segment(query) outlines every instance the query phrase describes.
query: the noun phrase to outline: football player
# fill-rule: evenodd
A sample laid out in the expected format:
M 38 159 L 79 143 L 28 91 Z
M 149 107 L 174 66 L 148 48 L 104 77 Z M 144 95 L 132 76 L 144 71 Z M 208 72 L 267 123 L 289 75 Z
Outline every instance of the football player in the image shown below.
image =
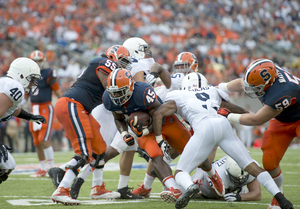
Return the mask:
M 269 121 L 269 125 L 263 136 L 262 144 L 261 148 L 263 152 L 263 158 L 262 160 L 263 166 L 271 175 L 279 188 L 281 192 L 283 192 L 282 188 L 283 178 L 281 169 L 279 164 L 294 137 L 300 137 L 298 129 L 300 126 L 300 87 L 299 83 L 300 79 L 276 65 L 270 59 L 258 59 L 249 64 L 245 71 L 244 78 L 236 79 L 227 83 L 220 83 L 219 88 L 227 92 L 244 91 L 250 98 L 258 98 L 264 106 L 254 114 L 239 114 L 231 113 L 225 109 L 220 109 L 220 114 L 226 116 L 230 122 L 251 126 L 259 126 Z M 278 207 L 279 205 L 275 198 L 273 198 L 269 206 L 270 209 Z
M 78 174 L 80 169 L 87 163 L 89 162 L 92 169 L 96 168 L 100 169 L 104 167 L 104 159 L 106 148 L 106 144 L 101 135 L 99 124 L 90 113 L 94 108 L 102 103 L 102 96 L 107 84 L 107 75 L 118 68 L 118 64 L 111 60 L 105 57 L 101 57 L 91 60 L 87 68 L 85 69 L 72 86 L 62 97 L 57 100 L 54 111 L 59 121 L 66 132 L 68 138 L 71 142 L 75 153 L 74 157 L 67 163 L 67 169 L 65 174 L 59 185 L 50 198 L 56 202 L 66 204 L 77 205 L 81 202 L 70 197 L 70 187 L 72 182 Z
M 25 94 L 26 101 L 30 95 L 31 107 L 31 112 L 35 114 L 41 114 L 46 118 L 47 122 L 46 124 L 41 124 L 33 123 L 29 124 L 29 129 L 33 137 L 33 143 L 36 148 L 39 161 L 40 165 L 40 169 L 34 174 L 30 175 L 30 177 L 42 177 L 46 176 L 47 172 L 47 168 L 46 161 L 47 159 L 48 167 L 50 168 L 54 166 L 54 154 L 52 146 L 50 142 L 50 138 L 54 113 L 52 103 L 51 105 L 53 91 L 59 99 L 62 95 L 59 84 L 57 78 L 56 71 L 48 67 L 46 62 L 46 58 L 43 52 L 36 50 L 30 54 L 29 58 L 36 62 L 40 66 L 42 79 L 38 81 L 39 86 L 39 90 L 32 94 Z
M 108 87 L 103 96 L 103 102 L 106 109 L 113 112 L 115 123 L 124 140 L 129 146 L 133 146 L 135 142 L 133 135 L 128 132 L 128 127 L 125 119 L 133 112 L 140 111 L 146 112 L 151 116 L 153 116 L 153 112 L 161 105 L 162 101 L 157 97 L 153 88 L 149 85 L 143 82 L 134 82 L 131 73 L 125 69 L 118 69 L 110 74 L 108 78 Z M 170 115 L 166 120 L 163 129 L 164 140 L 162 137 L 159 141 L 155 140 L 154 134 L 151 130 L 144 131 L 135 126 L 130 125 L 131 128 L 138 137 L 138 145 L 149 154 L 153 162 L 153 165 L 159 178 L 166 187 L 168 191 L 163 191 L 160 195 L 163 200 L 167 202 L 175 202 L 180 195 L 182 194 L 174 180 L 170 167 L 163 159 L 163 157 L 170 158 L 168 151 L 168 144 L 174 148 L 178 153 L 182 152 L 183 148 L 189 139 L 191 135 L 189 131 L 184 126 L 175 115 Z M 215 178 L 215 175 L 208 160 L 206 166 Z
M 164 104 L 159 107 L 153 114 L 153 128 L 157 140 L 162 139 L 162 132 L 163 118 L 171 115 L 177 113 L 187 120 L 193 129 L 194 133 L 185 147 L 179 159 L 175 173 L 175 179 L 177 184 L 183 187 L 186 191 L 176 200 L 175 208 L 184 208 L 192 197 L 200 191 L 198 185 L 194 184 L 189 174 L 201 163 L 208 157 L 214 146 L 218 145 L 223 151 L 235 160 L 242 169 L 246 171 L 257 179 L 261 185 L 265 187 L 279 203 L 281 208 L 293 208 L 293 206 L 284 196 L 273 180 L 269 173 L 257 165 L 251 157 L 248 151 L 242 142 L 234 133 L 229 121 L 219 115 L 217 111 L 223 100 L 229 101 L 229 96 L 224 92 L 214 87 L 208 86 L 197 89 L 197 84 L 187 79 L 188 83 L 182 82 L 182 89 L 188 89 L 183 91 L 173 91 L 168 94 Z
M 24 93 L 34 92 L 38 90 L 38 85 L 37 80 L 41 78 L 40 68 L 35 62 L 28 58 L 24 57 L 21 57 L 16 59 L 11 63 L 6 77 L 0 77 L 0 122 L 9 120 L 13 116 L 20 118 L 25 119 L 32 122 L 42 123 L 46 124 L 46 119 L 40 115 L 34 115 L 25 111 L 21 108 L 21 104 L 24 98 Z M 8 177 L 8 175 L 15 167 L 15 162 L 12 156 L 6 151 L 12 149 L 3 144 L 0 144 L 0 174 L 1 182 L 5 181 Z

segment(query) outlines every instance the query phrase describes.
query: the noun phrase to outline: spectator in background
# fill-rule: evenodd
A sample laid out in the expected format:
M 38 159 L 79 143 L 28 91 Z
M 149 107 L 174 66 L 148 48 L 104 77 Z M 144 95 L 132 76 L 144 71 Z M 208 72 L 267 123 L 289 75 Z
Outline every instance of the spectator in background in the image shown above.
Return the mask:
M 40 165 L 40 169 L 34 174 L 30 175 L 30 177 L 43 177 L 47 175 L 47 169 L 46 160 L 49 168 L 54 167 L 54 155 L 52 146 L 50 142 L 54 111 L 51 103 L 52 99 L 52 92 L 54 92 L 58 98 L 62 96 L 59 84 L 58 84 L 56 71 L 48 67 L 46 62 L 46 58 L 43 52 L 36 50 L 30 54 L 29 58 L 35 61 L 39 65 L 41 72 L 42 79 L 38 81 L 39 86 L 39 90 L 33 94 L 29 94 L 25 95 L 26 100 L 30 95 L 31 106 L 31 110 L 33 114 L 39 114 L 43 115 L 46 119 L 48 123 L 42 124 L 38 124 L 36 123 L 30 124 L 30 131 L 32 134 L 34 145 L 36 148 L 39 161 Z

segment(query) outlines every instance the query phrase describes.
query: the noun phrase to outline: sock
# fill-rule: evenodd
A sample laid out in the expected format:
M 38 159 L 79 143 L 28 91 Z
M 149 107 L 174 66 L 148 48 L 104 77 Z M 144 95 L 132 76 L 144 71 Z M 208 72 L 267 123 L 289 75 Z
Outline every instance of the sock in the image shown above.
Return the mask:
M 172 187 L 175 189 L 179 189 L 179 188 L 176 182 L 175 181 L 174 176 L 172 175 L 169 176 L 163 179 L 163 183 L 166 187 L 170 189 Z
M 195 182 L 197 180 L 201 180 L 203 178 L 204 172 L 202 169 L 197 167 L 196 170 L 195 174 L 192 176 L 192 181 Z
M 51 146 L 45 149 L 44 150 L 45 157 L 47 161 L 49 169 L 50 167 L 51 169 L 54 165 L 54 156 L 53 147 Z
M 207 170 L 204 170 L 210 178 L 211 177 L 214 175 L 215 175 L 215 168 L 214 170 L 212 164 L 210 164 L 211 166 L 210 170 L 206 171 Z
M 156 178 L 150 175 L 146 172 L 146 174 L 144 180 L 144 188 L 148 190 L 151 189 L 153 183 L 155 179 Z
M 119 180 L 118 189 L 120 189 L 128 186 L 129 176 L 120 175 Z
M 65 171 L 66 171 L 66 166 L 69 164 L 67 163 L 64 164 L 59 167 L 59 168 Z
M 101 186 L 103 182 L 103 169 L 95 169 L 93 172 L 93 176 L 92 187 L 97 186 L 95 185 Z
M 40 165 L 42 171 L 43 170 L 47 171 L 46 161 L 45 160 L 41 160 L 39 161 Z
M 79 177 L 83 179 L 83 180 L 87 180 L 86 179 L 93 171 L 92 172 L 92 168 L 89 164 L 85 167 L 83 167 L 85 168 L 81 170 L 81 173 L 76 177 Z
M 257 179 L 262 186 L 272 194 L 272 196 L 274 196 L 279 192 L 280 192 L 279 188 L 277 186 L 270 175 L 267 171 L 263 171 L 265 172 L 262 172 L 258 175 L 256 179 Z
M 280 173 L 278 176 L 274 177 L 273 178 L 273 179 L 280 190 L 282 194 L 283 192 L 282 186 L 283 182 L 283 176 L 281 170 Z
M 69 187 L 76 176 L 74 172 L 70 169 L 68 169 L 65 174 L 59 186 L 60 187 L 68 188 Z M 77 159 L 76 161 L 73 157 L 68 163 L 70 165 L 75 166 L 77 163 Z
M 182 187 L 186 190 L 189 186 L 193 184 L 193 180 L 192 182 L 190 175 L 187 172 L 181 171 L 182 172 L 178 172 L 175 177 L 176 183 L 179 184 L 177 185 Z

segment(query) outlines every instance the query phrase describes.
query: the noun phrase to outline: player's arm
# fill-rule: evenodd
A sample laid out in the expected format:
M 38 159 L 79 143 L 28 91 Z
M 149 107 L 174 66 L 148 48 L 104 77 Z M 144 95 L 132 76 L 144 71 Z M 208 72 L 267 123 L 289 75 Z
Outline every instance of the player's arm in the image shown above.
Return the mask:
M 115 123 L 118 130 L 121 134 L 126 144 L 130 146 L 134 145 L 134 140 L 133 136 L 128 133 L 128 127 L 124 117 L 122 115 L 115 112 L 111 112 L 113 113 Z
M 46 123 L 46 119 L 43 116 L 39 115 L 34 115 L 22 109 L 21 106 L 14 112 L 13 116 L 27 120 L 31 122 L 43 123 L 44 124 Z
M 157 139 L 157 141 L 159 140 L 160 142 L 160 138 L 162 135 L 162 127 L 164 120 L 164 118 L 173 114 L 177 111 L 177 108 L 176 103 L 174 100 L 170 100 L 161 105 L 152 113 L 153 122 L 153 130 Z
M 240 194 L 241 200 L 242 201 L 257 201 L 261 199 L 261 187 L 259 182 L 255 179 L 253 181 L 248 184 L 247 183 L 247 187 L 249 191 L 249 192 L 244 194 Z
M 243 78 L 240 78 L 233 80 L 227 83 L 220 83 L 218 86 L 218 88 L 226 92 L 226 93 L 235 92 L 242 92 L 243 90 L 244 85 L 243 80 Z
M 155 77 L 155 79 L 159 77 L 163 83 L 166 87 L 168 90 L 171 86 L 171 77 L 169 71 L 161 66 L 160 64 L 156 63 L 155 63 L 151 66 L 150 70 L 150 74 Z M 148 82 L 148 77 L 147 80 Z
M 241 114 L 245 113 L 249 113 L 250 112 L 245 109 L 241 107 L 230 102 L 228 102 L 224 100 L 223 99 L 220 105 L 220 108 L 225 108 L 229 110 L 233 113 L 237 113 Z
M 98 71 L 98 77 L 104 88 L 106 89 L 107 85 L 107 79 L 108 75 L 106 74 L 105 74 L 99 70 Z
M 13 102 L 11 100 L 6 94 L 2 93 L 0 93 L 0 118 L 6 113 L 9 108 L 13 106 Z
M 284 110 L 276 110 L 271 107 L 267 105 L 264 105 L 257 113 L 253 114 L 251 113 L 241 114 L 237 114 L 228 112 L 221 109 L 218 110 L 218 113 L 228 118 L 229 121 L 235 123 L 239 123 L 243 125 L 254 126 L 258 126 L 263 124 L 275 117 L 283 111 Z
M 133 76 L 133 80 L 136 81 L 144 82 L 145 81 L 144 76 L 144 71 L 140 71 L 138 72 Z
M 62 91 L 61 93 L 60 87 L 58 82 L 57 77 L 51 77 L 53 78 L 49 79 L 49 82 L 48 82 L 51 88 L 57 97 L 60 98 L 62 95 Z

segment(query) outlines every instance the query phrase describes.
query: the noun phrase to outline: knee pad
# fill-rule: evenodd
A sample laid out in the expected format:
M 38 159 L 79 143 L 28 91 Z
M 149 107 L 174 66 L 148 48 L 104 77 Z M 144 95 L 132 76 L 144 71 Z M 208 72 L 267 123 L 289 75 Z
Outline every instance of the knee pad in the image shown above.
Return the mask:
M 266 171 L 270 171 L 275 169 L 279 166 L 280 160 L 281 159 L 277 159 L 274 155 L 272 155 L 269 153 L 263 153 L 263 158 L 262 160 L 263 166 Z
M 100 169 L 104 167 L 105 163 L 105 162 L 102 163 L 99 161 L 103 160 L 105 156 L 105 152 L 104 152 L 100 155 L 98 155 L 94 153 L 92 153 L 92 157 L 96 160 L 95 161 L 94 163 L 90 163 L 90 166 L 95 168 Z M 100 165 L 99 163 L 100 162 Z
M 79 174 L 79 170 L 86 164 L 86 160 L 88 159 L 88 156 L 84 155 L 82 157 L 78 156 L 74 156 L 73 158 L 77 161 L 77 164 L 73 166 L 71 165 L 67 165 L 66 168 L 70 169 L 74 172 L 76 176 Z

